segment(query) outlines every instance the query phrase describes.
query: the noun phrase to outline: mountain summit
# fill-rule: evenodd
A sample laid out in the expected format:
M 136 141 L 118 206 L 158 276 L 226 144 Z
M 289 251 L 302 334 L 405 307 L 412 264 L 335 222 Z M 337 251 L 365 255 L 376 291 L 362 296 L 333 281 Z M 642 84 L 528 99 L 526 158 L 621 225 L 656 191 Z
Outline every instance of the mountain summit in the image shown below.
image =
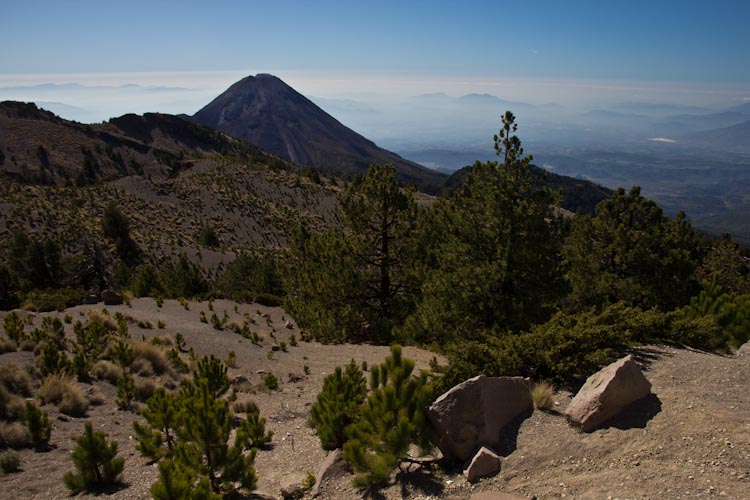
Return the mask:
M 418 164 L 404 159 L 394 153 L 379 147 L 371 141 L 348 128 L 275 76 L 267 74 L 259 74 L 241 79 L 194 115 L 194 120 L 259 146 L 281 157 L 303 165 L 310 165 L 325 171 L 344 175 L 364 172 L 374 163 L 389 163 L 395 166 L 402 181 L 412 181 L 424 191 L 434 191 L 444 182 L 444 176 Z

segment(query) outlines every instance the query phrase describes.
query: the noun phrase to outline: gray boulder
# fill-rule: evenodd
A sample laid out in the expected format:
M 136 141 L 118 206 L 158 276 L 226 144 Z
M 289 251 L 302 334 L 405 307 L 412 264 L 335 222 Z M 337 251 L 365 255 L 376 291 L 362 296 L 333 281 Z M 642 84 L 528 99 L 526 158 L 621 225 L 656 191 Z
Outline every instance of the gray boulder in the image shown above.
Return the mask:
M 105 305 L 119 305 L 123 304 L 123 299 L 121 295 L 116 292 L 112 290 L 107 289 L 102 292 L 101 297 Z
M 467 465 L 463 472 L 468 481 L 472 483 L 483 477 L 490 476 L 496 474 L 500 471 L 503 459 L 491 450 L 483 446 Z
M 501 441 L 503 428 L 519 416 L 531 413 L 533 407 L 528 380 L 520 377 L 488 377 L 481 375 L 468 380 L 454 387 L 442 395 L 428 408 L 426 412 L 440 450 L 446 458 L 465 462 L 472 458 L 478 449 L 483 446 L 498 449 Z
M 748 342 L 740 346 L 740 347 L 735 354 L 738 357 L 746 356 L 750 356 L 750 342 Z
M 568 421 L 585 432 L 590 432 L 614 417 L 629 405 L 651 394 L 651 384 L 645 377 L 640 368 L 630 354 L 590 376 L 571 402 L 565 412 Z

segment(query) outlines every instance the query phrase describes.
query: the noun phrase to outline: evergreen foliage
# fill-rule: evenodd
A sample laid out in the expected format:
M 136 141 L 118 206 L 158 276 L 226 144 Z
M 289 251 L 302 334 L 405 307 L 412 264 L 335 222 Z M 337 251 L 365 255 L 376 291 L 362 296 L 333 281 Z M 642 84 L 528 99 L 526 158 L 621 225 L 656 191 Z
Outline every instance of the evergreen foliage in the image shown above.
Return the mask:
M 17 344 L 25 338 L 24 324 L 19 315 L 14 310 L 4 318 L 3 325 L 5 335 L 12 341 Z
M 38 447 L 44 447 L 48 445 L 51 435 L 52 426 L 48 419 L 48 415 L 46 411 L 40 410 L 32 401 L 26 401 L 23 417 L 24 422 L 28 428 L 34 445 Z
M 272 256 L 262 256 L 246 253 L 237 256 L 235 260 L 228 264 L 225 271 L 216 281 L 216 288 L 222 295 L 237 301 L 250 302 L 257 299 L 262 293 L 277 297 L 285 296 L 279 262 Z
M 366 381 L 359 366 L 352 360 L 345 368 L 337 367 L 334 372 L 325 377 L 322 391 L 318 395 L 310 410 L 310 423 L 316 430 L 323 449 L 330 450 L 343 447 L 346 439 L 345 428 L 357 420 L 359 413 L 359 409 L 365 399 L 367 392 Z
M 73 349 L 74 355 L 72 362 L 72 366 L 74 373 L 81 379 L 87 379 L 93 365 L 99 358 L 106 347 L 109 336 L 109 332 L 102 320 L 98 317 L 91 317 L 86 325 L 78 321 L 74 324 L 75 341 Z
M 122 261 L 130 265 L 134 264 L 140 258 L 140 251 L 136 244 L 132 239 L 130 233 L 130 226 L 127 218 L 114 203 L 111 203 L 105 208 L 101 224 L 104 236 L 108 238 L 114 242 L 118 254 Z
M 417 443 L 423 450 L 429 447 L 429 441 L 425 432 L 426 426 L 424 410 L 431 400 L 433 393 L 431 385 L 428 381 L 426 371 L 412 377 L 414 362 L 401 356 L 401 346 L 393 345 L 390 354 L 383 363 L 371 368 L 371 392 L 361 410 L 360 418 L 347 429 L 348 439 L 344 445 L 343 456 L 353 466 L 356 471 L 364 473 L 355 479 L 355 483 L 362 486 L 381 484 L 387 480 L 391 472 L 407 454 L 412 443 Z
M 294 291 L 287 300 L 299 323 L 321 338 L 338 341 L 353 337 L 366 338 L 388 343 L 392 338 L 393 329 L 410 311 L 418 284 L 409 263 L 414 259 L 411 242 L 416 226 L 417 211 L 411 191 L 400 189 L 394 166 L 375 166 L 369 169 L 366 176 L 351 185 L 340 197 L 341 215 L 347 230 L 334 230 L 321 235 L 314 235 L 304 226 L 299 228 L 292 242 L 287 288 Z
M 495 148 L 503 162 L 477 163 L 461 188 L 448 198 L 439 200 L 422 222 L 422 250 L 425 278 L 416 312 L 408 318 L 401 332 L 404 337 L 422 342 L 446 342 L 473 337 L 482 330 L 521 330 L 546 319 L 564 291 L 560 270 L 563 221 L 551 208 L 558 202 L 556 196 L 548 189 L 542 187 L 529 171 L 531 156 L 525 156 L 518 137 L 514 134 L 517 128 L 514 115 L 508 111 L 503 118 L 502 128 L 495 138 Z
M 72 454 L 72 460 L 78 472 L 74 473 L 70 472 L 65 474 L 64 479 L 65 486 L 73 493 L 78 493 L 84 491 L 90 491 L 120 483 L 125 460 L 116 456 L 118 447 L 116 442 L 107 443 L 103 431 L 93 431 L 91 422 L 86 422 L 84 434 L 76 439 L 77 445 Z
M 704 344 L 694 346 L 711 350 L 730 351 L 739 347 L 750 340 L 750 294 L 740 294 L 724 291 L 723 287 L 715 283 L 705 285 L 703 290 L 696 296 L 692 297 L 690 304 L 680 311 L 686 319 L 697 319 L 712 316 L 720 327 L 718 335 L 706 336 Z
M 160 280 L 163 285 L 165 296 L 170 298 L 185 297 L 196 297 L 208 291 L 208 284 L 202 274 L 198 266 L 190 262 L 184 254 L 181 254 L 176 263 L 171 263 L 166 266 L 160 276 Z
M 226 373 L 227 369 L 218 358 L 211 356 L 200 359 L 191 379 L 178 394 L 169 394 L 162 388 L 158 388 L 147 402 L 142 414 L 147 424 L 135 422 L 134 427 L 138 441 L 136 447 L 142 454 L 160 462 L 160 480 L 152 488 L 153 498 L 212 498 L 254 488 L 256 479 L 253 466 L 256 449 L 271 441 L 272 433 L 265 431 L 265 420 L 256 412 L 249 414 L 245 420 L 236 421 L 227 403 L 221 396 L 227 392 L 229 385 Z M 234 441 L 229 442 L 234 425 Z
M 124 370 L 120 378 L 117 383 L 117 395 L 115 403 L 119 410 L 128 411 L 134 408 L 136 396 L 136 390 L 135 383 L 132 376 L 129 371 Z
M 564 250 L 571 290 L 570 300 L 577 307 L 595 306 L 623 301 L 631 305 L 645 308 L 658 307 L 664 310 L 671 310 L 687 303 L 692 295 L 697 292 L 697 283 L 693 276 L 697 264 L 698 250 L 697 241 L 684 214 L 680 214 L 673 220 L 666 219 L 658 205 L 640 195 L 640 188 L 634 187 L 627 195 L 623 189 L 617 190 L 612 198 L 597 205 L 595 216 L 579 216 L 574 219 L 569 239 Z

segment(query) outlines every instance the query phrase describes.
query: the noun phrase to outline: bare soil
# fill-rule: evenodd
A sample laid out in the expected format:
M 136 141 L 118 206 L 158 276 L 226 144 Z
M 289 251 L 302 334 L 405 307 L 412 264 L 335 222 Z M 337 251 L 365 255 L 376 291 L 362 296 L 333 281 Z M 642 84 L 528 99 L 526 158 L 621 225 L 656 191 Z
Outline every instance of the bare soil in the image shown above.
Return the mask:
M 695 498 L 750 499 L 750 398 L 747 391 L 750 378 L 750 356 L 729 357 L 656 345 L 636 352 L 653 387 L 653 396 L 603 428 L 587 435 L 572 429 L 561 415 L 573 395 L 559 391 L 553 412 L 534 412 L 508 440 L 502 472 L 471 485 L 461 474 L 461 468 L 431 461 L 394 475 L 390 485 L 370 495 L 351 487 L 351 476 L 338 477 L 323 483 L 320 499 L 377 498 L 468 499 L 478 491 L 501 491 L 532 499 L 678 499 Z M 280 488 L 290 477 L 316 471 L 326 457 L 313 430 L 306 425 L 310 407 L 328 373 L 352 359 L 370 365 L 381 362 L 388 352 L 388 347 L 364 345 L 330 345 L 299 341 L 297 346 L 290 346 L 290 335 L 301 336 L 298 327 L 286 328 L 289 318 L 282 309 L 217 300 L 209 312 L 207 302 L 190 302 L 188 311 L 176 301 L 166 301 L 160 309 L 153 299 L 134 299 L 130 305 L 107 307 L 111 315 L 117 310 L 133 320 L 129 328 L 133 339 L 170 336 L 179 331 L 198 355 L 214 354 L 224 359 L 231 349 L 237 354 L 238 367 L 230 370 L 230 379 L 243 374 L 250 382 L 237 400 L 254 399 L 274 436 L 272 446 L 258 453 L 255 464 L 259 479 L 257 492 L 280 498 Z M 53 405 L 45 405 L 53 425 L 51 452 L 21 450 L 22 472 L 0 476 L 0 499 L 49 499 L 70 497 L 62 482 L 62 475 L 73 467 L 69 456 L 87 420 L 119 443 L 120 455 L 126 459 L 123 487 L 98 497 L 117 499 L 148 499 L 150 486 L 157 478 L 157 469 L 135 451 L 132 426 L 136 413 L 115 410 L 115 387 L 104 381 L 81 384 L 86 392 L 102 394 L 105 404 L 91 407 L 86 418 L 63 417 Z M 230 322 L 253 318 L 253 329 L 265 337 L 259 346 L 228 329 L 218 330 L 199 320 L 200 311 L 222 317 L 225 310 Z M 425 369 L 434 353 L 408 346 L 403 353 Z M 0 354 L 0 363 L 31 364 L 34 358 L 30 352 Z M 53 315 L 80 318 L 87 310 L 104 308 L 100 305 L 79 306 Z M 265 390 L 261 377 L 272 372 L 280 381 L 279 391 Z M 288 351 L 272 351 L 271 346 L 285 340 Z M 151 321 L 153 328 L 139 328 L 138 321 Z M 47 313 L 34 316 L 36 326 Z M 165 324 L 163 330 L 157 327 L 158 320 Z

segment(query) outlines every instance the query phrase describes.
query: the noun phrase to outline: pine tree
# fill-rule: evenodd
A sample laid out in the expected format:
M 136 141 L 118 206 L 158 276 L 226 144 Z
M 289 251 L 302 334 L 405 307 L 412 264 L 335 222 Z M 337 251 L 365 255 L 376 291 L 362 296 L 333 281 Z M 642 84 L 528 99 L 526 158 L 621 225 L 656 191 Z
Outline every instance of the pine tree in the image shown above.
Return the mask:
M 78 320 L 74 325 L 74 331 L 76 338 L 74 345 L 74 355 L 72 363 L 74 372 L 81 379 L 87 379 L 94 363 L 97 361 L 104 350 L 109 337 L 109 333 L 103 322 L 98 318 L 92 318 L 85 326 Z
M 529 168 L 532 156 L 524 156 L 513 113 L 506 111 L 499 134 L 495 136 L 495 148 L 503 162 L 477 162 L 463 184 L 452 196 L 440 200 L 420 219 L 420 270 L 425 276 L 415 313 L 409 316 L 400 332 L 403 337 L 424 342 L 446 342 L 476 338 L 483 331 L 521 331 L 548 318 L 565 291 L 561 270 L 562 259 L 560 255 L 564 220 L 553 211 L 559 198 L 531 175 Z
M 118 447 L 116 442 L 106 443 L 104 432 L 98 431 L 94 432 L 91 422 L 86 422 L 84 434 L 76 439 L 77 445 L 71 457 L 78 473 L 67 472 L 64 477 L 64 483 L 73 493 L 100 488 L 119 483 L 124 466 L 124 459 L 116 456 Z
M 14 311 L 5 317 L 3 323 L 5 335 L 12 341 L 17 344 L 25 338 L 24 325 L 19 315 Z
M 33 443 L 39 448 L 43 448 L 47 446 L 50 439 L 52 426 L 49 421 L 47 412 L 39 409 L 33 402 L 27 400 L 22 419 L 28 428 L 32 438 Z
M 368 170 L 367 175 L 344 192 L 340 199 L 341 216 L 347 228 L 333 230 L 321 235 L 312 234 L 305 226 L 298 229 L 291 244 L 291 262 L 287 274 L 288 301 L 299 322 L 318 336 L 337 341 L 357 336 L 386 343 L 392 339 L 393 329 L 410 312 L 418 285 L 410 264 L 413 257 L 411 239 L 416 227 L 417 211 L 412 191 L 400 189 L 394 166 L 374 166 Z
M 329 450 L 343 447 L 346 439 L 345 428 L 356 420 L 359 415 L 359 409 L 367 394 L 366 381 L 359 366 L 352 360 L 345 368 L 337 367 L 334 372 L 325 378 L 322 391 L 318 395 L 310 411 L 310 424 L 316 429 L 323 449 Z
M 343 456 L 356 470 L 365 474 L 355 479 L 355 484 L 362 486 L 381 484 L 387 480 L 391 472 L 407 454 L 411 443 L 417 443 L 423 450 L 429 447 L 429 440 L 424 431 L 426 427 L 424 410 L 431 400 L 432 388 L 428 381 L 426 372 L 422 372 L 417 376 L 412 376 L 414 368 L 414 360 L 402 358 L 401 347 L 393 344 L 390 354 L 383 363 L 372 367 L 371 372 L 371 392 L 362 408 L 359 420 L 347 428 L 348 439 L 344 446 Z
M 128 411 L 132 409 L 135 401 L 136 393 L 135 383 L 131 374 L 126 370 L 124 370 L 117 384 L 117 392 L 116 405 L 119 410 Z
M 165 456 L 169 457 L 173 456 L 175 444 L 179 415 L 178 416 L 179 402 L 175 395 L 168 393 L 163 387 L 159 387 L 146 402 L 146 407 L 140 412 L 149 425 L 143 425 L 136 421 L 133 423 L 137 438 L 136 449 L 145 456 L 157 460 Z
M 70 363 L 64 350 L 61 350 L 58 346 L 51 342 L 45 342 L 41 355 L 38 361 L 40 373 L 43 377 L 47 377 L 48 375 L 66 372 L 70 370 Z

